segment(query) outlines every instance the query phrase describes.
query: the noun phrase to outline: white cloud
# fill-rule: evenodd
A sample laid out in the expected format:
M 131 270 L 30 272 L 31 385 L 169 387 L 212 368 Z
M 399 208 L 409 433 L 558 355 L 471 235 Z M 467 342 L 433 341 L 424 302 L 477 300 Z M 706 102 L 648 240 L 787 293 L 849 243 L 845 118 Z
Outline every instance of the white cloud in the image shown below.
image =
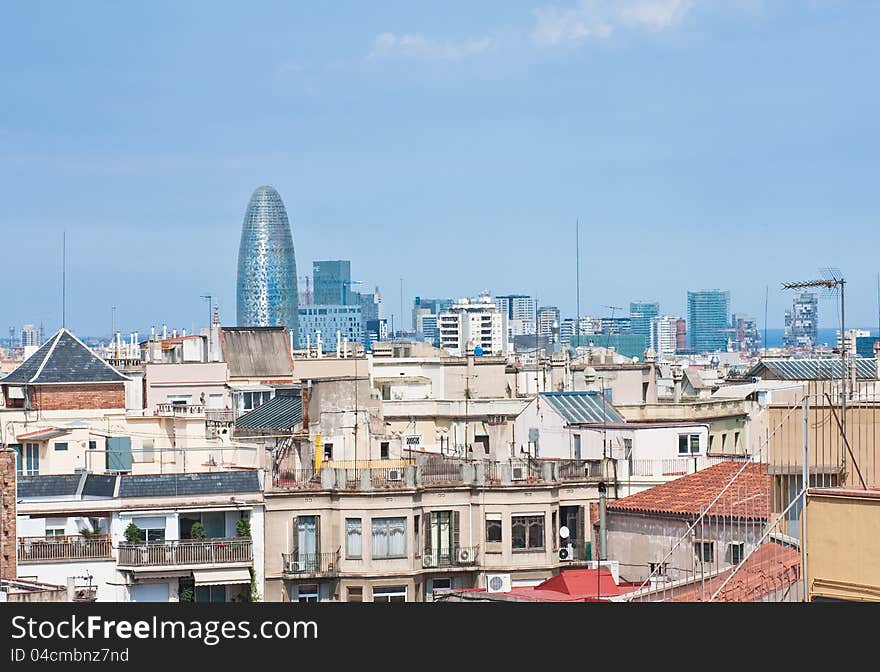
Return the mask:
M 533 42 L 548 46 L 575 44 L 587 39 L 607 39 L 618 28 L 660 31 L 679 24 L 693 7 L 697 0 L 579 0 L 574 7 L 562 8 L 554 6 L 538 8 L 535 12 L 536 23 L 532 33 Z
M 495 40 L 489 37 L 471 38 L 459 41 L 438 41 L 417 33 L 413 34 L 397 34 L 386 31 L 375 38 L 372 51 L 369 56 L 372 59 L 395 58 L 403 58 L 434 61 L 458 61 L 490 51 L 497 46 Z

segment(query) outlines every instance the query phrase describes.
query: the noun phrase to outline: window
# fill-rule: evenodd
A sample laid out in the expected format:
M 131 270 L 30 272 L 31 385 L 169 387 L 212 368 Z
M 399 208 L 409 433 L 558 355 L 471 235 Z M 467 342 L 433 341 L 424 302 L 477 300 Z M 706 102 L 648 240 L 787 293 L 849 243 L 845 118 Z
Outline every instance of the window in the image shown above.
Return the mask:
M 698 561 L 705 563 L 710 563 L 714 562 L 714 542 L 708 541 L 699 541 L 694 544 L 695 553 Z
M 722 435 L 722 452 L 724 452 L 726 448 L 727 437 L 726 433 Z
M 414 529 L 414 552 L 416 557 L 420 556 L 421 551 L 420 536 L 420 515 L 414 515 L 414 521 L 413 525 Z
M 732 543 L 728 545 L 729 553 L 729 561 L 731 565 L 738 565 L 744 559 L 744 544 L 740 542 L 741 543 Z
M 55 442 L 54 447 L 55 451 L 67 451 L 68 449 L 68 443 L 66 442 Z
M 204 586 L 195 586 L 194 599 L 195 603 L 222 603 L 226 602 L 226 585 L 206 585 Z
M 362 559 L 362 520 L 359 518 L 346 518 L 346 557 L 349 559 Z
M 712 452 L 715 436 L 710 434 L 709 439 L 709 452 Z
M 632 459 L 632 438 L 623 438 L 624 454 L 624 459 L 628 460 Z
M 655 574 L 655 571 L 657 576 L 665 576 L 667 571 L 668 562 L 650 562 L 649 566 L 651 574 Z
M 486 519 L 486 541 L 492 543 L 498 543 L 503 542 L 501 514 L 487 514 Z
M 143 530 L 143 534 L 146 542 L 164 542 L 165 538 L 165 528 L 149 528 Z
M 363 586 L 347 586 L 347 601 L 359 603 L 363 602 Z
M 150 463 L 154 462 L 154 439 L 144 439 L 142 443 L 141 461 L 146 463 Z
M 319 601 L 319 590 L 317 584 L 301 584 L 298 589 L 298 602 L 303 603 L 313 603 Z
M 25 443 L 24 464 L 24 475 L 39 475 L 39 444 L 35 443 Z
M 737 431 L 734 434 L 734 451 L 738 451 L 739 449 L 739 445 L 740 433 L 741 432 Z
M 373 602 L 379 603 L 402 602 L 406 602 L 406 586 L 387 586 L 385 587 L 373 587 Z
M 401 517 L 397 518 L 372 518 L 372 559 L 406 558 L 406 518 Z
M 514 551 L 523 551 L 540 550 L 544 549 L 544 514 L 531 514 L 529 515 L 520 515 L 511 517 L 511 525 L 512 547 Z
M 700 449 L 699 434 L 680 434 L 678 438 L 678 451 L 679 455 L 699 454 Z
M 431 598 L 434 599 L 440 594 L 448 592 L 452 590 L 453 586 L 451 578 L 435 578 L 431 580 Z
M 45 531 L 45 537 L 59 537 L 65 535 L 65 527 L 62 526 L 58 527 L 54 526 L 49 528 L 48 524 Z
M 21 444 L 10 444 L 9 447 L 16 452 L 16 470 L 17 474 L 22 474 L 23 470 L 23 452 Z
M 581 460 L 581 434 L 573 434 L 574 448 L 574 459 Z
M 333 443 L 323 443 L 323 461 L 331 461 L 333 458 Z
M 380 442 L 380 459 L 389 459 L 389 442 Z

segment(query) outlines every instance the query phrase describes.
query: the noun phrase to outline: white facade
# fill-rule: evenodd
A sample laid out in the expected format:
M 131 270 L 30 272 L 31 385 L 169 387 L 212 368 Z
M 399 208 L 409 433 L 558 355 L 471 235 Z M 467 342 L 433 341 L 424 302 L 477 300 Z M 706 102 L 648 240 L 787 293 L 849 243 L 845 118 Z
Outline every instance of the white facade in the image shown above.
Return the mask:
M 556 307 L 550 306 L 546 306 L 538 309 L 538 321 L 537 328 L 539 336 L 552 336 L 554 326 L 558 328 L 560 320 L 560 310 Z
M 491 354 L 500 355 L 506 353 L 508 344 L 507 317 L 498 310 L 497 305 L 486 295 L 481 295 L 478 299 L 472 300 L 465 298 L 458 301 L 449 310 L 438 315 L 438 321 L 440 336 L 440 346 L 456 356 L 462 356 L 480 347 L 487 356 Z
M 650 326 L 650 347 L 659 355 L 674 355 L 676 351 L 676 333 L 678 318 L 667 315 L 652 318 Z
M 536 304 L 534 298 L 524 295 L 508 295 L 495 297 L 494 301 L 500 312 L 507 317 L 508 325 L 507 329 L 508 340 L 512 341 L 515 336 L 534 335 L 536 327 Z

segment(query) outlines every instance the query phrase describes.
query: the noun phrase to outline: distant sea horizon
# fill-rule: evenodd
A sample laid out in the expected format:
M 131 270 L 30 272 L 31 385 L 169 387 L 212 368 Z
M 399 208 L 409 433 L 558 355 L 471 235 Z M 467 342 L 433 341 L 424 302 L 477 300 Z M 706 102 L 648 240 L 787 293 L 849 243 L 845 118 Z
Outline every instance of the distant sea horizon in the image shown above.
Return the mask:
M 827 345 L 833 347 L 836 345 L 838 328 L 819 328 L 817 333 L 818 345 Z M 779 347 L 783 347 L 784 328 L 768 328 L 766 331 L 766 347 L 770 348 Z M 863 329 L 869 331 L 871 336 L 878 336 L 878 330 L 876 326 L 872 328 L 864 327 L 847 327 L 847 329 Z M 762 329 L 761 334 L 763 340 L 764 334 Z

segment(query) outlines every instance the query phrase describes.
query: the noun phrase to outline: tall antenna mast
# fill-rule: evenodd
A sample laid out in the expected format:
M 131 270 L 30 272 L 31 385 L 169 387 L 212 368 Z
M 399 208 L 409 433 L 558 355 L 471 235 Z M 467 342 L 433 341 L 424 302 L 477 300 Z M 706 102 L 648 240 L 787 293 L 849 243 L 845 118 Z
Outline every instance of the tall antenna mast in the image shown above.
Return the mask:
M 764 356 L 766 359 L 767 351 L 767 333 L 768 311 L 768 305 L 769 285 L 765 285 L 765 300 L 764 323 Z
M 576 321 L 575 325 L 576 347 L 580 345 L 579 341 L 580 331 L 580 294 L 579 271 L 579 219 L 576 219 Z
M 62 328 L 66 328 L 66 230 L 63 233 L 62 258 L 62 325 L 61 323 Z

